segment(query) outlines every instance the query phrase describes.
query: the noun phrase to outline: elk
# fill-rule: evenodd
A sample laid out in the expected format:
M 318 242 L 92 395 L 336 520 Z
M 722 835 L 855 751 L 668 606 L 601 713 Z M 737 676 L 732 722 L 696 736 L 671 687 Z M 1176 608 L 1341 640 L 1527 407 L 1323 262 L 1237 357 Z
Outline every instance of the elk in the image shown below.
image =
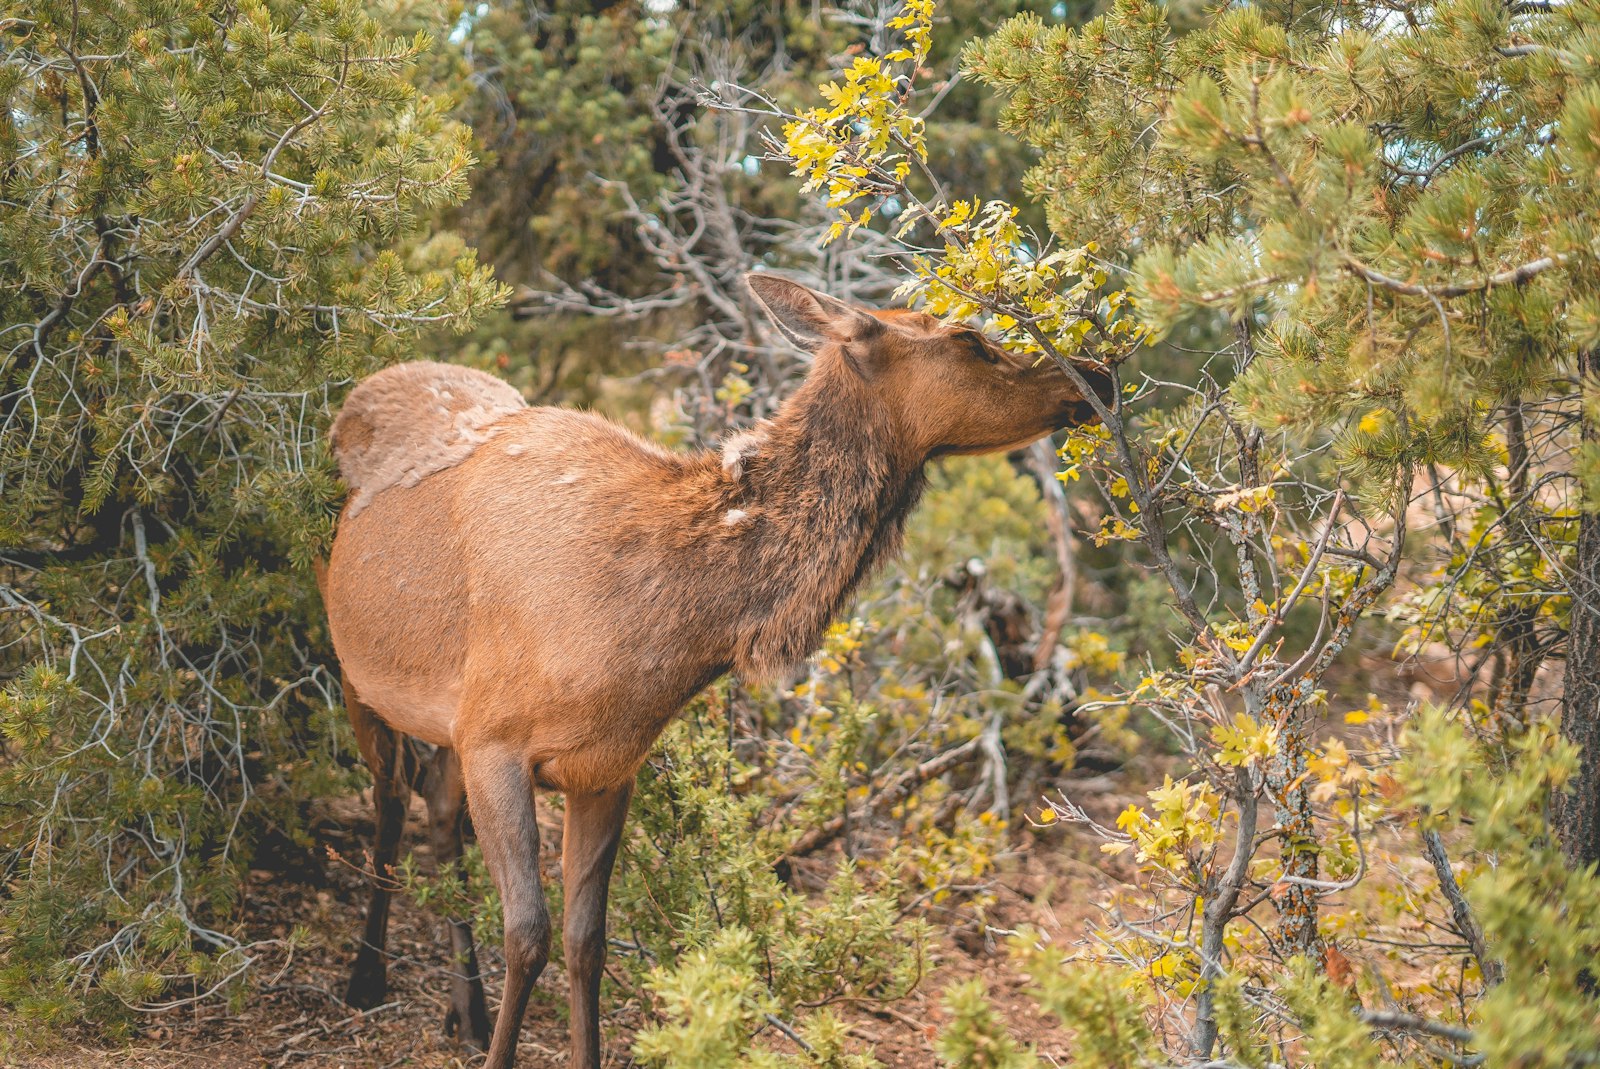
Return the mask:
M 468 924 L 452 922 L 454 973 L 447 1027 L 488 1055 L 488 1069 L 511 1069 L 529 993 L 546 964 L 552 927 L 540 881 L 535 789 L 564 792 L 565 958 L 570 981 L 571 1063 L 574 1069 L 599 1069 L 598 996 L 604 958 L 608 886 L 635 777 L 654 740 L 693 695 L 729 670 L 748 680 L 777 678 L 807 657 L 863 578 L 895 549 L 932 457 L 1015 449 L 1094 414 L 1067 371 L 1007 352 L 976 331 L 909 310 L 867 311 L 773 275 L 753 274 L 748 286 L 783 336 L 814 355 L 808 377 L 772 418 L 727 440 L 720 451 L 671 453 L 592 413 L 527 405 L 513 387 L 481 372 L 435 363 L 404 363 L 373 375 L 351 392 L 333 427 L 332 446 L 350 493 L 321 579 L 355 737 L 372 772 L 377 821 L 373 863 L 379 874 L 394 864 L 409 790 L 416 783 L 426 793 L 432 840 L 441 864 L 460 855 L 464 801 L 504 909 L 505 987 L 492 1039 Z M 382 1001 L 386 982 L 382 951 L 390 893 L 376 881 L 346 1000 L 359 1008 Z M 407 736 L 435 747 L 426 762 Z

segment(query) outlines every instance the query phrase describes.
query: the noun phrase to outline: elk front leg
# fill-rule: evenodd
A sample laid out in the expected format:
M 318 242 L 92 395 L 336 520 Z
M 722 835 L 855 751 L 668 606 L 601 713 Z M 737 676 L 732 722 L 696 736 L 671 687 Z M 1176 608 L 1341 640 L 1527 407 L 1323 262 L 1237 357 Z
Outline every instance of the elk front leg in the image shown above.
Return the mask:
M 446 1034 L 459 1034 L 463 1042 L 474 1050 L 483 1050 L 488 1046 L 490 1030 L 470 919 L 449 918 L 451 947 L 451 1007 L 445 1021 Z M 429 814 L 431 842 L 441 871 L 458 862 L 461 857 L 465 792 L 459 759 L 453 750 L 441 747 L 436 750 L 427 771 L 424 792 Z
M 403 830 L 411 783 L 405 767 L 405 738 L 388 727 L 371 708 L 362 703 L 347 679 L 344 683 L 345 704 L 359 748 L 372 774 L 376 827 L 372 854 L 373 882 L 363 938 L 352 967 L 345 1000 L 349 1006 L 367 1010 L 381 1003 L 387 991 L 386 965 L 384 953 L 391 892 L 392 870 Z
M 539 833 L 536 821 L 532 776 L 525 760 L 516 753 L 462 746 L 460 756 L 470 810 L 477 838 L 503 903 L 505 953 L 507 972 L 502 1003 L 493 1031 L 486 1069 L 511 1069 L 514 1063 L 520 1029 L 531 990 L 548 961 L 551 930 L 548 910 L 539 877 Z
M 632 782 L 601 792 L 568 792 L 563 840 L 563 876 L 565 896 L 564 949 L 570 984 L 571 1069 L 600 1069 L 599 993 L 606 951 L 606 913 L 609 883 L 633 787 Z

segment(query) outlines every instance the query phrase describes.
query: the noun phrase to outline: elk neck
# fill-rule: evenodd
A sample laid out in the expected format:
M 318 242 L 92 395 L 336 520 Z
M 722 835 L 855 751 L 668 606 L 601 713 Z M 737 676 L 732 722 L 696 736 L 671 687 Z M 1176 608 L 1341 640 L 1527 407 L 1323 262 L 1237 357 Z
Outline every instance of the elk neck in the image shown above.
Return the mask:
M 725 507 L 749 527 L 730 543 L 731 582 L 742 591 L 735 629 L 734 667 L 747 678 L 772 678 L 793 668 L 818 646 L 827 626 L 874 567 L 898 549 L 904 525 L 923 488 L 926 457 L 913 447 L 891 411 L 838 353 L 823 352 L 806 381 L 773 418 L 741 436 L 751 443 L 738 461 L 738 474 L 723 484 Z

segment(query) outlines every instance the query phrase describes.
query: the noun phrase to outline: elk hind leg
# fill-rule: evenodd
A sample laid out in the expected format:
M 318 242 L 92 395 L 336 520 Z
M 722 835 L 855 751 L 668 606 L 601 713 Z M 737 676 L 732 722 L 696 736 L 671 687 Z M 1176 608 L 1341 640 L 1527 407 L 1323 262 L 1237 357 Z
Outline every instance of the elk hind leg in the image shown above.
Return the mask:
M 361 752 L 372 774 L 376 829 L 372 855 L 372 889 L 362 941 L 353 964 L 345 998 L 347 1005 L 366 1010 L 381 1003 L 387 992 L 385 945 L 392 886 L 392 873 L 404 825 L 411 778 L 406 766 L 409 753 L 407 740 L 384 723 L 370 707 L 362 703 L 346 677 L 344 684 L 345 705 Z
M 490 1031 L 481 977 L 473 940 L 471 919 L 449 918 L 451 949 L 451 1007 L 445 1019 L 446 1034 L 458 1034 L 464 1043 L 475 1050 L 484 1050 L 488 1045 Z M 426 772 L 423 790 L 429 813 L 430 835 L 436 859 L 441 871 L 458 862 L 462 854 L 465 790 L 459 759 L 454 750 L 441 747 L 436 750 Z

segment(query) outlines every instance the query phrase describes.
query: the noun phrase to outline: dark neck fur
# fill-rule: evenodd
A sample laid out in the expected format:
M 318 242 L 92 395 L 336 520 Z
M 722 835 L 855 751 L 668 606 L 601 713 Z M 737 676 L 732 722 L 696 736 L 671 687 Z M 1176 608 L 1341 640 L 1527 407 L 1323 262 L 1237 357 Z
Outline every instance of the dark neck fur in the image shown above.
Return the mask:
M 752 527 L 739 541 L 737 581 L 748 589 L 735 637 L 734 668 L 749 678 L 770 678 L 791 669 L 817 647 L 828 625 L 871 571 L 898 549 L 906 520 L 924 486 L 924 458 L 910 451 L 889 414 L 842 359 L 824 353 L 804 385 L 759 432 L 763 436 L 728 492 L 729 507 L 744 510 Z

